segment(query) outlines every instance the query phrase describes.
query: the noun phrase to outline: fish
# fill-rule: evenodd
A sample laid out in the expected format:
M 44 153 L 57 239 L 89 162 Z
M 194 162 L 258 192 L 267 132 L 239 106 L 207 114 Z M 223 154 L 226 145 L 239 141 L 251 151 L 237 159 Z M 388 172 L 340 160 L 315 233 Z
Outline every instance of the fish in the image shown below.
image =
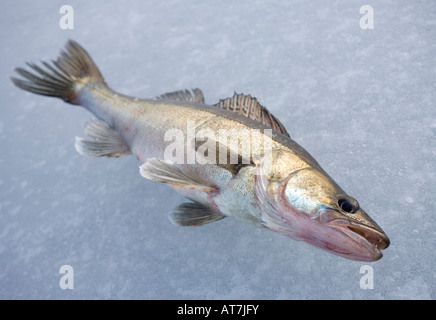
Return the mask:
M 316 160 L 302 147 L 292 139 L 282 123 L 253 96 L 237 93 L 214 104 L 206 104 L 202 91 L 198 88 L 169 92 L 156 97 L 146 99 L 127 96 L 112 90 L 106 82 L 99 69 L 85 49 L 73 40 L 68 40 L 57 59 L 40 64 L 27 63 L 28 68 L 15 68 L 16 76 L 11 77 L 11 81 L 19 88 L 32 93 L 59 98 L 70 104 L 82 106 L 94 115 L 84 128 L 87 138 L 75 137 L 75 148 L 82 155 L 97 157 L 119 157 L 133 153 L 140 163 L 139 174 L 150 180 L 167 184 L 189 200 L 170 211 L 169 218 L 177 226 L 200 226 L 229 217 L 281 234 L 295 240 L 303 241 L 341 257 L 359 261 L 376 261 L 382 257 L 382 251 L 389 246 L 390 240 L 384 231 L 360 206 L 357 200 L 349 195 L 324 171 Z

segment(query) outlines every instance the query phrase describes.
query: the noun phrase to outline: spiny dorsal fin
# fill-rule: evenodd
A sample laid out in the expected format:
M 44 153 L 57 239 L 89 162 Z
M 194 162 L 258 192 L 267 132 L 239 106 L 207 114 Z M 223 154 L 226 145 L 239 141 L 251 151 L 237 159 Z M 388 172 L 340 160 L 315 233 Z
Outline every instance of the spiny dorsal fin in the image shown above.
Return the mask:
M 156 97 L 156 99 L 161 100 L 173 100 L 180 101 L 195 102 L 204 104 L 204 98 L 203 94 L 201 90 L 197 88 L 193 89 L 192 88 L 192 93 L 191 91 L 186 89 L 173 92 L 166 93 Z
M 291 137 L 287 131 L 280 121 L 258 102 L 256 98 L 252 97 L 249 95 L 239 94 L 235 93 L 233 97 L 221 100 L 213 106 L 220 108 L 228 110 L 245 116 L 251 119 L 259 122 L 286 136 Z

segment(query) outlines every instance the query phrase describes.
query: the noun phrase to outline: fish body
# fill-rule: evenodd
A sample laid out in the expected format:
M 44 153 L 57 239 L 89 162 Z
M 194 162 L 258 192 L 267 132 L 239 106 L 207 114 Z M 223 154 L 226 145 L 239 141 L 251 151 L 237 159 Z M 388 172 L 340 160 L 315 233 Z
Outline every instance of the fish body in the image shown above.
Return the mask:
M 143 177 L 156 181 L 166 183 L 192 201 L 179 205 L 169 216 L 176 225 L 200 225 L 231 216 L 259 227 L 263 227 L 297 240 L 302 240 L 343 257 L 356 260 L 373 261 L 382 258 L 381 250 L 389 246 L 389 240 L 385 233 L 359 206 L 358 202 L 343 191 L 328 175 L 311 155 L 293 140 L 279 120 L 250 96 L 236 94 L 213 105 L 205 104 L 202 92 L 198 89 L 172 92 L 153 99 L 140 99 L 126 96 L 113 91 L 105 82 L 100 72 L 88 54 L 79 44 L 70 40 L 60 58 L 52 64 L 44 63 L 45 69 L 29 63 L 36 75 L 21 68 L 15 69 L 24 79 L 12 78 L 13 82 L 20 88 L 34 93 L 62 98 L 67 102 L 83 106 L 97 117 L 86 125 L 85 132 L 91 139 L 76 138 L 75 147 L 83 155 L 116 157 L 133 153 L 141 163 L 140 173 Z

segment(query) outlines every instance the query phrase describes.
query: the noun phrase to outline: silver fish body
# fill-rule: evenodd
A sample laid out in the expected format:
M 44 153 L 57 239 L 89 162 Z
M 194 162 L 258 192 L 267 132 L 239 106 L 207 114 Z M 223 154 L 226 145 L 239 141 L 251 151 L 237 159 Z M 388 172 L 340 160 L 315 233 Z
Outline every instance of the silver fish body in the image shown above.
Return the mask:
M 297 240 L 302 240 L 343 257 L 356 260 L 373 261 L 382 258 L 381 250 L 389 246 L 389 239 L 383 231 L 360 207 L 357 201 L 345 193 L 324 171 L 311 155 L 291 139 L 281 123 L 252 97 L 243 95 L 235 95 L 212 106 L 206 105 L 201 90 L 167 93 L 155 99 L 137 99 L 117 93 L 108 87 L 95 64 L 83 48 L 73 41 L 69 41 L 60 58 L 51 65 L 44 63 L 45 69 L 29 64 L 37 75 L 28 72 L 20 68 L 15 70 L 27 80 L 12 78 L 13 82 L 22 89 L 39 94 L 58 97 L 70 103 L 81 105 L 97 116 L 84 128 L 90 140 L 76 138 L 76 149 L 83 154 L 93 156 L 118 156 L 133 153 L 141 163 L 140 174 L 146 178 L 168 184 L 193 201 L 179 205 L 171 214 L 172 221 L 179 225 L 200 225 L 231 216 L 259 227 L 264 227 Z M 178 161 L 168 160 L 169 148 L 175 145 L 177 139 L 184 142 L 173 149 L 179 153 Z M 207 133 L 203 139 L 197 139 L 200 132 Z M 197 158 L 201 150 L 208 150 L 202 157 Z M 230 138 L 244 132 L 232 143 Z M 230 133 L 230 136 L 221 136 L 222 132 Z M 233 155 L 237 161 L 228 161 Z

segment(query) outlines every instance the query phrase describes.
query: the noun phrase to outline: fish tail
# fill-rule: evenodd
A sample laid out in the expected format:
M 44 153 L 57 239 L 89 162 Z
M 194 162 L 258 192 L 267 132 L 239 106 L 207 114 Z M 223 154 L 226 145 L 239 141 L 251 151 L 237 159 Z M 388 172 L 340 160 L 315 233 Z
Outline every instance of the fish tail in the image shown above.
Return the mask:
M 61 98 L 67 102 L 73 104 L 79 104 L 77 97 L 78 93 L 85 85 L 96 82 L 106 84 L 98 68 L 89 55 L 77 42 L 69 39 L 57 60 L 50 63 L 42 62 L 44 69 L 32 63 L 26 63 L 34 72 L 34 74 L 22 68 L 16 68 L 15 71 L 25 79 L 11 77 L 12 82 L 18 87 L 24 90 L 37 94 Z

